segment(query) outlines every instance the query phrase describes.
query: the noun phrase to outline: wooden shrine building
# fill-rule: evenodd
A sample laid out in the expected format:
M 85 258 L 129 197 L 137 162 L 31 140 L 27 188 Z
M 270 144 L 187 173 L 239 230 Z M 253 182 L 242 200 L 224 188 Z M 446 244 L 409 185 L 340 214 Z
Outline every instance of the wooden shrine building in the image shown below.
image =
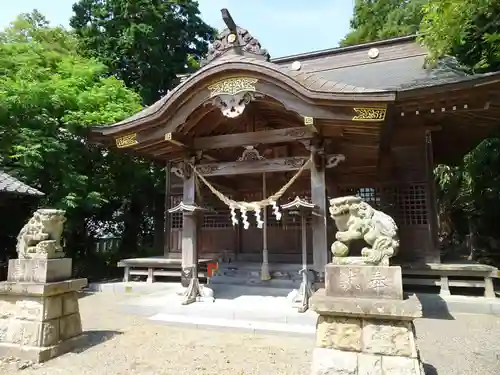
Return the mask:
M 298 196 L 314 205 L 316 209 L 307 219 L 307 249 L 309 266 L 320 276 L 329 259 L 335 228 L 328 214 L 328 198 L 346 195 L 358 195 L 370 204 L 394 217 L 400 229 L 401 247 L 396 263 L 440 263 L 437 235 L 438 224 L 433 171 L 435 163 L 454 163 L 484 139 L 498 130 L 500 121 L 500 74 L 466 75 L 455 67 L 452 59 L 443 59 L 433 69 L 425 67 L 426 51 L 412 36 L 355 46 L 314 52 L 274 59 L 248 31 L 236 25 L 224 9 L 223 15 L 227 28 L 218 35 L 200 69 L 190 76 L 184 76 L 179 84 L 158 102 L 116 125 L 93 127 L 90 138 L 93 142 L 153 159 L 171 167 L 170 241 L 167 252 L 181 254 L 183 268 L 195 266 L 197 258 L 223 257 L 245 262 L 284 263 L 301 263 L 301 221 L 284 212 L 279 221 L 275 212 Z M 231 202 L 258 202 L 275 194 L 282 193 L 255 206 L 231 208 Z

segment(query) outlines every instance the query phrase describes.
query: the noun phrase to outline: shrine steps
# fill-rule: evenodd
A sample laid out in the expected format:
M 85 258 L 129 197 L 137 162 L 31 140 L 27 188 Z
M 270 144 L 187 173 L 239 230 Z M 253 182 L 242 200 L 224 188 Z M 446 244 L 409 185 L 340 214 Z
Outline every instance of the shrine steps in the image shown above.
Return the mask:
M 299 272 L 302 266 L 297 264 L 273 263 L 269 265 L 271 280 L 261 280 L 261 264 L 253 262 L 236 262 L 232 263 L 220 263 L 217 274 L 211 277 L 210 284 L 220 284 L 244 286 L 250 286 L 267 288 L 282 289 L 288 293 L 294 289 L 296 289 L 300 286 L 301 278 Z
M 123 312 L 141 316 L 157 323 L 194 329 L 208 329 L 238 331 L 245 331 L 251 333 L 264 333 L 314 337 L 317 315 L 312 310 L 301 314 L 292 306 L 287 296 L 288 290 L 276 288 L 253 286 L 225 285 L 219 284 L 212 286 L 217 297 L 214 302 L 199 302 L 188 305 L 181 305 L 181 297 L 175 294 L 173 289 L 152 293 L 125 301 L 119 309 Z

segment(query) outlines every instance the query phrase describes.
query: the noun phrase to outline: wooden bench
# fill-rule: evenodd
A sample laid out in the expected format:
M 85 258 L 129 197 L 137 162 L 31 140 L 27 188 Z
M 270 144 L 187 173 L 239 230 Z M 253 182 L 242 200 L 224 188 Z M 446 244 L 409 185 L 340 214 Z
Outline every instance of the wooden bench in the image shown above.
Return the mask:
M 450 294 L 450 287 L 480 288 L 484 288 L 484 296 L 487 298 L 496 298 L 493 282 L 493 278 L 498 278 L 498 269 L 492 266 L 469 263 L 445 264 L 433 263 L 429 263 L 424 265 L 402 265 L 403 281 L 403 285 L 439 286 L 441 295 L 445 296 Z
M 147 258 L 138 258 L 124 259 L 118 262 L 118 267 L 124 268 L 124 276 L 123 281 L 126 282 L 130 281 L 130 276 L 147 276 L 146 281 L 150 283 L 154 282 L 156 276 L 171 277 L 181 277 L 181 259 L 177 258 L 157 257 L 149 257 Z M 214 262 L 212 259 L 199 259 L 198 264 L 198 274 L 200 278 L 206 278 L 207 274 L 207 267 L 209 263 Z

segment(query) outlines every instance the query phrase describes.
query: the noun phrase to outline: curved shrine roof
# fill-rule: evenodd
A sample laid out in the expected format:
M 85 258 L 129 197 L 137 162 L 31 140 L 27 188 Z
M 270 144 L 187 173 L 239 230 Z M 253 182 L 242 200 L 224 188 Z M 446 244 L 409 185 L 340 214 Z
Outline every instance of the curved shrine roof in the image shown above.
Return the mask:
M 192 74 L 170 91 L 164 97 L 145 109 L 115 124 L 116 125 L 121 125 L 133 122 L 150 116 L 158 111 L 178 92 L 182 89 L 190 85 L 201 76 L 209 77 L 211 69 L 217 72 L 221 71 L 221 66 L 226 70 L 245 70 L 266 73 L 272 73 L 282 79 L 290 79 L 312 93 L 337 94 L 340 96 L 349 94 L 358 96 L 361 100 L 364 94 L 391 94 L 387 90 L 367 88 L 348 84 L 323 78 L 320 74 L 308 72 L 303 70 L 293 70 L 285 66 L 281 66 L 274 63 L 251 57 L 231 54 L 227 54 L 219 57 Z
M 489 75 L 469 75 L 459 70 L 451 59 L 441 61 L 435 69 L 426 69 L 425 65 L 427 52 L 416 40 L 415 36 L 402 37 L 354 46 L 326 50 L 279 58 L 271 60 L 268 53 L 248 31 L 236 25 L 227 11 L 223 8 L 222 13 L 227 28 L 220 33 L 210 47 L 202 68 L 185 78 L 162 98 L 150 106 L 131 116 L 111 126 L 99 126 L 92 128 L 103 135 L 124 130 L 148 118 L 153 119 L 172 108 L 176 109 L 175 103 L 187 90 L 196 88 L 198 84 L 203 89 L 218 80 L 239 75 L 262 76 L 279 84 L 284 85 L 309 98 L 342 102 L 391 102 L 414 95 L 418 90 L 441 86 L 445 92 L 451 84 L 463 83 L 472 85 L 478 80 L 487 79 Z M 222 77 L 222 73 L 227 73 L 227 77 Z

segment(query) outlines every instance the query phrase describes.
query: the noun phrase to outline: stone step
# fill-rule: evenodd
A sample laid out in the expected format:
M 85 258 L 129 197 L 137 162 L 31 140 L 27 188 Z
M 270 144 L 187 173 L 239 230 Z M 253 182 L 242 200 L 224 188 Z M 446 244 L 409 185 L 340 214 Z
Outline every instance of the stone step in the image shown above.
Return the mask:
M 227 285 L 249 286 L 250 287 L 255 286 L 273 288 L 283 289 L 287 289 L 289 294 L 290 290 L 297 289 L 300 285 L 300 280 L 278 279 L 272 279 L 267 281 L 263 281 L 258 278 L 249 278 L 245 276 L 238 275 L 234 276 L 228 276 L 222 275 L 220 276 L 213 276 L 210 280 L 210 285 L 222 284 Z
M 176 316 L 182 316 L 191 321 L 195 322 L 198 318 L 217 319 L 221 319 L 233 321 L 248 321 L 266 323 L 287 324 L 307 326 L 315 326 L 317 319 L 317 314 L 311 310 L 301 314 L 290 306 L 276 306 L 266 309 L 259 305 L 259 300 L 252 304 L 258 307 L 252 309 L 246 305 L 241 308 L 222 303 L 219 299 L 214 303 L 203 303 L 199 302 L 193 305 L 183 306 L 176 305 L 167 307 L 158 305 L 154 306 L 148 306 L 136 304 L 122 304 L 119 309 L 121 312 L 149 318 L 158 314 L 164 314 Z M 265 305 L 262 301 L 260 304 Z
M 240 263 L 237 262 L 233 263 L 220 263 L 218 273 L 223 276 L 242 277 L 253 279 L 260 279 L 261 269 L 261 265 L 258 263 Z M 271 275 L 273 279 L 294 280 L 300 280 L 301 276 L 299 272 L 302 267 L 296 264 L 270 264 L 269 266 Z
M 257 320 L 234 319 L 218 318 L 214 317 L 182 315 L 163 313 L 159 313 L 149 318 L 150 320 L 175 326 L 182 326 L 192 328 L 211 329 L 235 331 L 244 331 L 256 333 L 265 333 L 306 336 L 314 338 L 316 329 L 315 324 L 300 324 L 276 322 Z

